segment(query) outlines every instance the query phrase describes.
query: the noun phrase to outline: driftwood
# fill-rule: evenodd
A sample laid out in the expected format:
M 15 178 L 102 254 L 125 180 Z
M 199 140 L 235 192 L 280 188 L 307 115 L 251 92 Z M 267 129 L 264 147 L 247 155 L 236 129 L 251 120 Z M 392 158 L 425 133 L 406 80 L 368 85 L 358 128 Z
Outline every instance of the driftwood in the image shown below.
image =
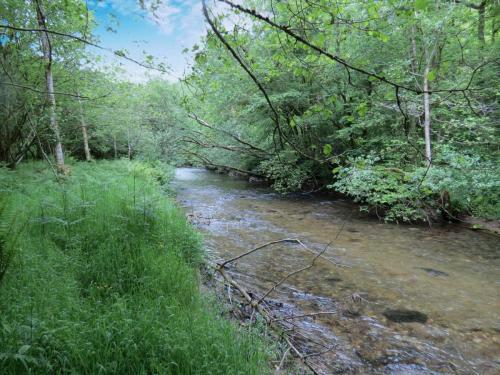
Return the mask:
M 282 367 L 288 352 L 292 352 L 300 361 L 304 365 L 311 370 L 313 374 L 321 374 L 308 360 L 308 358 L 321 355 L 334 349 L 334 347 L 327 347 L 321 344 L 317 344 L 324 347 L 326 349 L 317 353 L 307 354 L 302 353 L 292 341 L 291 336 L 287 334 L 285 323 L 290 324 L 295 327 L 294 323 L 289 321 L 297 318 L 310 316 L 334 314 L 335 312 L 329 311 L 312 313 L 293 316 L 287 316 L 281 319 L 274 318 L 270 312 L 262 305 L 271 292 L 275 290 L 287 280 L 293 276 L 310 269 L 315 265 L 319 257 L 337 266 L 347 266 L 339 264 L 324 256 L 324 254 L 333 241 L 337 240 L 345 227 L 346 221 L 344 221 L 333 240 L 317 253 L 306 246 L 300 239 L 294 238 L 287 238 L 268 242 L 258 246 L 244 253 L 219 263 L 214 266 L 215 270 L 221 275 L 225 282 L 240 292 L 248 304 L 252 309 L 251 323 L 255 312 L 261 315 L 266 323 L 266 327 L 270 327 L 279 337 L 281 337 L 288 347 L 276 369 L 276 374 L 280 373 Z M 310 264 L 289 273 L 265 292 L 261 298 L 254 298 L 244 287 L 239 284 L 227 273 L 225 269 L 227 265 L 265 248 L 278 243 L 294 243 L 299 245 L 306 250 L 314 254 L 314 257 Z M 231 300 L 230 287 L 228 290 L 229 299 Z M 315 341 L 305 338 L 313 343 Z
M 278 240 L 268 242 L 264 244 L 258 246 L 249 251 L 234 257 L 217 265 L 224 267 L 228 264 L 233 262 L 264 248 L 274 244 L 281 243 L 294 243 L 299 245 L 307 251 L 339 267 L 343 267 L 350 268 L 350 266 L 338 263 L 328 258 L 323 255 L 324 251 L 319 254 L 317 254 L 312 250 L 305 245 L 300 239 L 294 238 L 288 238 L 284 239 Z M 339 232 L 335 238 L 337 239 L 344 226 L 342 226 Z
M 319 372 L 307 361 L 307 357 L 293 344 L 291 340 L 283 331 L 280 325 L 272 318 L 270 313 L 259 303 L 260 301 L 252 298 L 248 292 L 229 275 L 228 275 L 223 267 L 217 266 L 216 269 L 219 274 L 223 277 L 225 281 L 239 291 L 252 308 L 260 314 L 267 324 L 276 334 L 282 338 L 289 348 L 303 364 L 309 368 L 314 374 L 319 375 Z
M 220 274 L 227 284 L 239 291 L 249 305 L 253 310 L 251 320 L 252 322 L 254 313 L 257 312 L 264 320 L 269 327 L 280 337 L 281 337 L 288 347 L 276 369 L 276 374 L 280 373 L 282 367 L 286 357 L 289 352 L 295 355 L 300 361 L 304 365 L 308 368 L 315 374 L 319 374 L 319 372 L 307 359 L 310 357 L 317 356 L 333 350 L 333 347 L 328 347 L 323 351 L 317 353 L 307 354 L 302 353 L 292 341 L 291 338 L 284 329 L 283 324 L 285 322 L 292 324 L 290 320 L 297 318 L 310 316 L 334 314 L 330 311 L 292 316 L 287 316 L 281 319 L 273 317 L 271 313 L 262 304 L 268 296 L 288 279 L 300 273 L 312 268 L 320 257 L 338 266 L 338 264 L 328 258 L 324 257 L 324 254 L 332 242 L 329 242 L 322 250 L 317 253 L 310 249 L 301 241 L 295 238 L 287 238 L 279 240 L 271 241 L 258 246 L 244 253 L 219 263 L 214 266 L 215 270 Z M 227 265 L 265 248 L 278 243 L 294 243 L 299 245 L 308 251 L 314 253 L 314 257 L 310 264 L 293 271 L 289 273 L 276 283 L 259 298 L 255 297 L 233 279 L 226 271 Z M 342 226 L 335 238 L 337 238 L 344 226 Z

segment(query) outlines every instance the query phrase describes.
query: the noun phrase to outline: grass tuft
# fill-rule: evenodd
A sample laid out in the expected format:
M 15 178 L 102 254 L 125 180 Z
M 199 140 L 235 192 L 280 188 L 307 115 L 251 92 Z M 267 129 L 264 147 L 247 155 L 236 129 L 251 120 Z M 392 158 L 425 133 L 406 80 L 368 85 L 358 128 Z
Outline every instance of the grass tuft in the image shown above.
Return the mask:
M 42 163 L 28 163 L 15 172 L 0 170 L 0 202 L 7 202 L 0 213 L 3 224 L 8 222 L 9 230 L 0 231 L 0 255 L 10 253 L 0 290 L 0 366 L 2 374 L 42 373 L 221 374 L 260 374 L 268 372 L 269 352 L 255 333 L 245 331 L 220 317 L 220 312 L 199 295 L 196 267 L 202 262 L 201 240 L 168 198 L 161 193 L 160 184 L 166 182 L 171 174 L 141 163 L 103 162 L 73 165 L 71 177 L 58 182 Z M 7 220 L 15 214 L 16 221 Z

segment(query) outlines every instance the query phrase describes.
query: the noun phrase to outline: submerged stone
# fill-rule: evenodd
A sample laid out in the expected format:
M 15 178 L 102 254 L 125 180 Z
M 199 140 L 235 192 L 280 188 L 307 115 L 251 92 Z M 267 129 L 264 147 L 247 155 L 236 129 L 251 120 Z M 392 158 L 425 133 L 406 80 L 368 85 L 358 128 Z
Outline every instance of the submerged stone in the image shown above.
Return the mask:
M 443 271 L 438 270 L 431 268 L 421 267 L 417 267 L 420 269 L 432 275 L 433 276 L 441 276 L 445 277 L 449 276 L 449 274 Z
M 326 280 L 325 281 L 329 282 L 327 283 L 335 284 L 342 281 L 342 279 L 337 277 L 328 277 L 324 279 Z
M 383 315 L 389 320 L 393 322 L 400 323 L 407 323 L 411 322 L 426 323 L 428 319 L 427 315 L 421 312 L 415 310 L 399 309 L 390 309 L 383 312 Z

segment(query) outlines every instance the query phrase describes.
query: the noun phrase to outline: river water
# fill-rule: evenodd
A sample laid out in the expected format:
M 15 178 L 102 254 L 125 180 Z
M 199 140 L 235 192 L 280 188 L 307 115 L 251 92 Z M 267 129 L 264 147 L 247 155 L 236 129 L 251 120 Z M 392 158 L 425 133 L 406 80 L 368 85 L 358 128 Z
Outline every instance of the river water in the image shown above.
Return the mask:
M 497 236 L 471 231 L 455 225 L 433 227 L 387 224 L 362 214 L 352 203 L 338 199 L 303 195 L 285 198 L 265 188 L 257 188 L 240 179 L 216 174 L 203 169 L 178 168 L 173 185 L 179 202 L 192 222 L 204 232 L 206 247 L 212 260 L 228 259 L 269 241 L 298 237 L 309 249 L 296 244 L 282 243 L 268 247 L 241 259 L 231 269 L 231 275 L 247 288 L 261 295 L 291 272 L 310 265 L 316 253 L 326 249 L 311 268 L 289 278 L 269 295 L 276 316 L 286 317 L 297 343 L 320 373 L 331 374 L 500 374 L 500 250 Z M 295 316 L 327 311 L 325 315 Z

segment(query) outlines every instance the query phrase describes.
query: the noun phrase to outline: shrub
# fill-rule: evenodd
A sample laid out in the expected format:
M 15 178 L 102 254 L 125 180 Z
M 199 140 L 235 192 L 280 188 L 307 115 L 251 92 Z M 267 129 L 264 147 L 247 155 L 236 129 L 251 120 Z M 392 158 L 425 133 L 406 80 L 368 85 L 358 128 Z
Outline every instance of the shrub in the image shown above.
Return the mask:
M 429 216 L 444 213 L 448 215 L 458 213 L 476 214 L 493 218 L 500 218 L 500 183 L 498 167 L 493 163 L 482 161 L 476 157 L 465 156 L 448 149 L 440 152 L 431 168 L 423 167 L 406 170 L 388 166 L 377 157 L 372 155 L 364 158 L 356 158 L 349 160 L 348 166 L 336 168 L 334 172 L 336 180 L 330 187 L 348 195 L 363 204 L 362 209 L 374 209 L 382 215 L 388 221 L 407 221 L 428 220 Z M 446 192 L 451 196 L 451 207 L 443 207 L 442 195 Z
M 273 182 L 272 187 L 277 191 L 283 194 L 300 190 L 309 177 L 308 171 L 311 167 L 305 163 L 300 163 L 298 157 L 294 152 L 288 151 L 284 151 L 268 160 L 261 162 L 258 169 L 262 173 Z

